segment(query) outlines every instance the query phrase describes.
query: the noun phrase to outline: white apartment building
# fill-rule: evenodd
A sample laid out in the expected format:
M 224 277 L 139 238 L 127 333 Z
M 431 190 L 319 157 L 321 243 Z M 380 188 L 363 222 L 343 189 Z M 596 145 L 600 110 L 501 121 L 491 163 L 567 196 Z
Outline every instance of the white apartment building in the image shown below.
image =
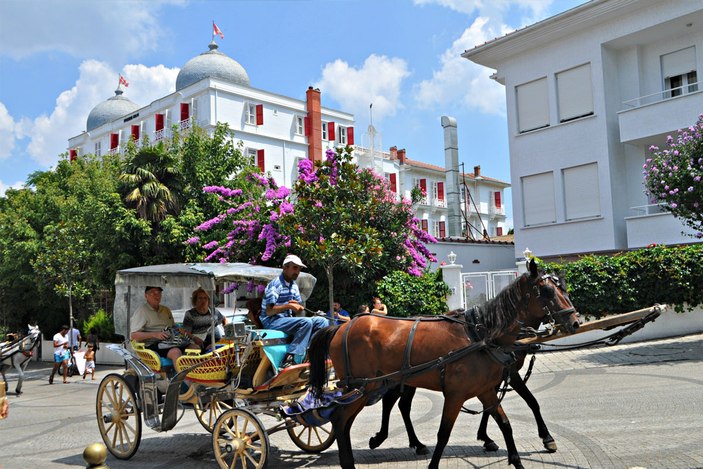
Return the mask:
M 698 64 L 703 62 L 703 2 L 688 0 L 593 0 L 565 12 L 468 50 L 462 56 L 494 70 L 493 79 L 505 86 L 510 154 L 516 258 L 528 247 L 542 259 L 592 252 L 610 252 L 643 247 L 651 243 L 664 244 L 692 243 L 694 239 L 681 233 L 690 231 L 679 221 L 648 199 L 644 192 L 642 167 L 652 144 L 664 149 L 666 136 L 695 123 L 703 108 L 703 88 L 699 82 Z
M 308 88 L 304 101 L 253 88 L 246 72 L 240 64 L 218 50 L 214 40 L 209 46 L 209 50 L 188 61 L 179 72 L 174 92 L 143 107 L 130 101 L 119 86 L 114 96 L 96 106 L 89 115 L 85 132 L 69 139 L 69 156 L 91 153 L 98 155 L 121 151 L 129 138 L 139 144 L 145 135 L 153 143 L 170 136 L 173 124 L 182 132 L 187 132 L 194 123 L 211 133 L 218 122 L 228 123 L 237 141 L 241 140 L 244 146 L 243 150 L 261 170 L 272 175 L 279 185 L 290 187 L 297 176 L 297 163 L 302 158 L 322 159 L 325 149 L 339 145 L 354 144 L 354 118 L 352 114 L 321 107 L 320 90 Z

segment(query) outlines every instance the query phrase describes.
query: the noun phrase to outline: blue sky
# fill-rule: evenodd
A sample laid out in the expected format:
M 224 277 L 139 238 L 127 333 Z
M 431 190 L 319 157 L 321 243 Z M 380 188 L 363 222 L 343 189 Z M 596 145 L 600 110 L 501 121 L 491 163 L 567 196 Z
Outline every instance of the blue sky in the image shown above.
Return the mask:
M 232 0 L 228 1 L 184 0 L 1 0 L 0 5 L 0 195 L 9 187 L 21 187 L 31 172 L 52 168 L 67 148 L 67 139 L 83 131 L 91 108 L 113 95 L 120 73 L 130 82 L 124 94 L 141 106 L 174 91 L 177 71 L 191 58 L 207 50 L 214 20 L 226 37 L 218 40 L 219 50 L 238 61 L 246 69 L 253 87 L 301 99 L 309 85 L 321 88 L 323 106 L 354 113 L 359 134 L 369 125 L 369 104 L 373 102 L 373 123 L 381 134 L 384 150 L 394 145 L 406 149 L 409 158 L 444 166 L 441 115 L 454 116 L 458 123 L 460 161 L 468 172 L 480 164 L 484 175 L 510 182 L 504 88 L 488 78 L 492 71 L 460 57 L 461 52 L 506 33 L 577 6 L 585 0 Z

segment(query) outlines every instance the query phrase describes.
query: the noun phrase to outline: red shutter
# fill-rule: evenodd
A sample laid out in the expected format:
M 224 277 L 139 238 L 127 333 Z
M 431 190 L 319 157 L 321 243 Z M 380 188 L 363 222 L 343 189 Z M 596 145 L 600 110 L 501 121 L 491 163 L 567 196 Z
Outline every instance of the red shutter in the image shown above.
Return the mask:
M 131 128 L 131 136 L 134 141 L 138 141 L 140 137 L 140 126 L 138 125 L 132 125 Z
M 347 144 L 351 146 L 352 145 L 354 145 L 354 127 L 348 127 L 347 130 Z
M 446 237 L 446 231 L 445 222 L 443 221 L 439 221 L 439 237 L 442 238 Z
M 421 222 L 421 229 L 426 232 L 428 232 L 428 220 L 424 219 L 422 219 Z
M 113 150 L 117 148 L 119 144 L 119 134 L 113 132 L 110 136 L 110 150 Z
M 331 141 L 335 141 L 336 138 L 335 133 L 335 126 L 334 122 L 328 122 L 327 126 L 328 130 L 328 140 Z
M 158 112 L 155 116 L 155 131 L 159 131 L 164 129 L 164 114 L 158 114 Z
M 311 121 L 309 116 L 305 116 L 307 117 L 304 117 L 304 135 L 306 136 L 310 136 L 311 134 Z
M 422 178 L 424 179 L 420 179 L 419 184 L 420 188 L 425 195 L 427 191 L 426 184 L 426 179 Z
M 189 119 L 190 115 L 190 104 L 188 103 L 181 103 L 180 106 L 180 121 L 184 121 Z
M 440 201 L 444 201 L 444 183 L 442 182 L 438 182 L 437 185 L 438 198 Z
M 498 236 L 502 236 L 503 234 L 503 228 L 501 227 L 497 227 L 496 230 L 496 235 Z
M 75 161 L 77 158 L 77 150 L 73 149 L 70 149 L 70 161 Z
M 389 175 L 390 183 L 390 188 L 391 192 L 396 193 L 397 191 L 397 177 L 396 173 L 392 173 Z
M 257 150 L 257 165 L 259 169 L 260 169 L 262 173 L 266 171 L 265 170 L 264 149 L 261 149 Z
M 264 123 L 263 105 L 262 104 L 258 104 L 257 106 L 256 104 L 256 125 L 263 125 Z
M 494 194 L 495 200 L 495 204 L 496 208 L 501 208 L 501 193 L 499 192 L 495 192 Z

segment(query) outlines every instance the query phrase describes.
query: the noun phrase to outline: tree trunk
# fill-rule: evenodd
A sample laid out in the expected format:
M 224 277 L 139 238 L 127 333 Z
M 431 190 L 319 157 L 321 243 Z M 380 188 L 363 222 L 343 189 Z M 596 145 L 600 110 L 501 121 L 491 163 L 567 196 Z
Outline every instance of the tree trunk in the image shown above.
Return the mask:
M 329 325 L 335 325 L 336 323 L 334 317 L 334 313 L 333 304 L 334 300 L 333 285 L 333 265 L 326 265 L 325 270 L 327 275 L 328 283 L 328 292 L 329 310 L 328 308 L 329 313 L 328 317 Z

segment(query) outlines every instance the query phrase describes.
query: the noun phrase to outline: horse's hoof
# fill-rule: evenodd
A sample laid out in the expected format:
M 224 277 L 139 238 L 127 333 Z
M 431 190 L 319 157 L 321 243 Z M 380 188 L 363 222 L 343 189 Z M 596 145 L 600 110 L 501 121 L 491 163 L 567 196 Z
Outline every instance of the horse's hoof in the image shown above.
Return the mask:
M 557 451 L 557 446 L 555 441 L 553 437 L 549 436 L 543 439 L 543 443 L 544 447 L 548 452 L 553 453 Z
M 16 396 L 20 396 L 24 393 L 22 391 L 16 391 Z
M 377 436 L 369 438 L 369 445 L 370 449 L 375 449 L 379 447 L 384 440 L 380 438 Z
M 422 444 L 415 446 L 410 446 L 415 449 L 416 455 L 426 455 L 430 454 L 430 452 L 426 446 Z
M 494 452 L 498 451 L 499 447 L 494 441 L 484 442 L 484 450 L 490 452 Z

